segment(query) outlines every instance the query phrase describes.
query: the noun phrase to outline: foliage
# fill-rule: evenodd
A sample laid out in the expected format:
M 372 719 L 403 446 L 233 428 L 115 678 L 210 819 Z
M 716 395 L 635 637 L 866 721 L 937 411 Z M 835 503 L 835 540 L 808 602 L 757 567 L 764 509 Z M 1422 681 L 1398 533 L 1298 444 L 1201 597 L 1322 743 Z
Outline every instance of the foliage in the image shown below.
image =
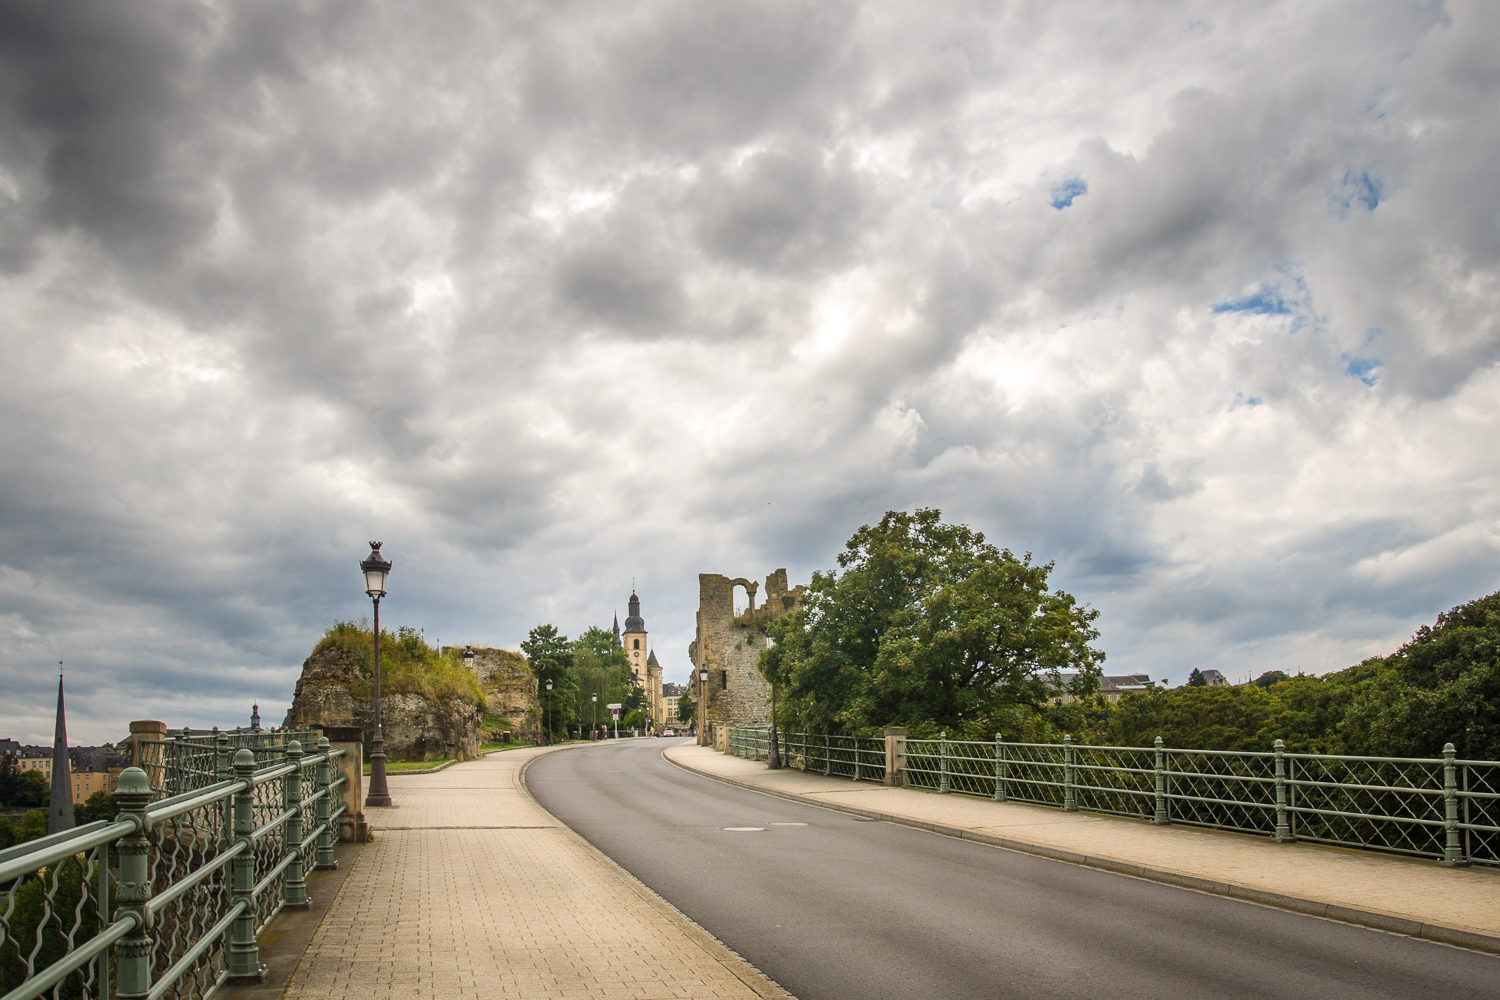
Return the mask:
M 1062 670 L 1077 672 L 1071 691 L 1086 696 L 1096 687 L 1104 654 L 1090 645 L 1099 635 L 1092 623 L 1098 615 L 1064 592 L 1046 590 L 1052 564 L 1038 565 L 992 545 L 966 526 L 943 524 L 940 510 L 920 509 L 913 513 L 889 511 L 876 527 L 862 526 L 837 559 L 842 572 L 816 573 L 800 608 L 770 624 L 771 648 L 762 653 L 761 671 L 778 688 L 780 720 L 789 727 L 838 733 L 859 732 L 894 723 L 917 727 L 941 727 L 953 733 L 992 732 L 1021 716 L 1036 716 L 1054 692 Z
M 1127 693 L 1113 709 L 1088 719 L 1078 714 L 1072 732 L 1090 741 L 1147 746 L 1159 735 L 1168 746 L 1200 749 L 1269 750 L 1279 737 L 1291 751 L 1402 757 L 1440 757 L 1445 744 L 1452 742 L 1461 758 L 1500 760 L 1500 594 L 1493 594 L 1450 610 L 1388 657 L 1374 657 L 1340 671 L 1321 676 L 1289 676 L 1277 670 L 1264 673 L 1253 684 L 1237 686 L 1189 686 Z
M 394 632 L 381 628 L 381 677 L 382 695 L 414 694 L 436 703 L 466 702 L 482 709 L 486 703 L 474 674 L 463 665 L 460 651 L 452 650 L 442 653 L 426 644 L 421 634 L 413 628 L 401 626 Z M 359 656 L 364 683 L 351 693 L 360 698 L 373 698 L 374 664 L 374 631 L 368 622 L 339 621 L 329 628 L 314 648 L 313 656 L 330 648 L 352 652 Z
M 14 754 L 2 754 L 0 758 L 0 806 L 24 808 L 46 806 L 50 803 L 50 785 L 40 771 L 20 768 L 19 757 Z
M 632 687 L 629 665 L 624 650 L 616 646 L 613 632 L 593 625 L 573 641 L 574 668 L 577 685 L 575 698 L 576 718 L 581 728 L 594 726 L 596 718 L 601 726 L 610 723 L 611 717 L 605 706 L 611 703 L 624 703 Z M 596 693 L 598 697 L 597 703 L 591 699 Z
M 1187 678 L 1186 686 L 1191 687 L 1200 687 L 1207 686 L 1207 681 L 1198 668 L 1194 667 L 1190 672 Z
M 578 686 L 574 670 L 575 662 L 574 651 L 567 637 L 559 633 L 555 626 L 546 624 L 534 627 L 520 646 L 538 683 L 538 698 L 543 709 L 542 722 L 550 727 L 549 740 L 553 734 L 565 734 L 576 717 Z M 546 690 L 549 679 L 552 683 L 552 691 Z
M 109 793 L 102 790 L 94 793 L 83 803 L 74 807 L 75 825 L 81 825 L 98 820 L 113 820 L 117 814 L 118 810 L 117 804 L 113 796 Z
M 8 993 L 22 983 L 27 975 L 24 959 L 36 948 L 32 961 L 37 970 L 43 969 L 60 959 L 69 950 L 69 940 L 63 929 L 64 921 L 71 932 L 74 914 L 78 915 L 79 925 L 72 938 L 72 946 L 79 946 L 99 933 L 99 920 L 95 905 L 79 905 L 84 897 L 83 879 L 94 877 L 94 863 L 79 856 L 64 859 L 52 869 L 42 869 L 39 874 L 25 876 L 11 891 L 7 919 L 10 935 L 0 946 L 0 992 Z M 80 975 L 75 974 L 68 977 L 55 993 L 60 997 L 78 997 L 82 995 Z M 14 942 L 24 942 L 28 948 L 24 956 Z M 45 813 L 35 813 L 41 816 L 45 831 Z

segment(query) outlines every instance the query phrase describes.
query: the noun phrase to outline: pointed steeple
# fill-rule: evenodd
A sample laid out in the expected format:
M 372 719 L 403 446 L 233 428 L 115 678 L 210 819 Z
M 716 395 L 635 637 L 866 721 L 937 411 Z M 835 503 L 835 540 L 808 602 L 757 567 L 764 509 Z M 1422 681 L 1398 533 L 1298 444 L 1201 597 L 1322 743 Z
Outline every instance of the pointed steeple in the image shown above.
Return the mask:
M 257 732 L 261 731 L 261 722 L 258 707 L 258 702 L 252 705 L 252 711 L 250 727 L 252 731 Z
M 64 701 L 63 676 L 60 669 L 56 711 L 56 717 L 51 776 L 51 795 L 47 829 L 49 835 L 74 828 L 75 822 L 72 795 L 71 772 L 67 744 Z
M 625 622 L 624 629 L 625 633 L 646 631 L 643 619 L 640 614 L 640 601 L 633 589 L 628 604 L 629 613 Z
M 620 628 L 617 610 L 614 616 L 613 631 L 615 648 L 622 648 L 620 636 Z

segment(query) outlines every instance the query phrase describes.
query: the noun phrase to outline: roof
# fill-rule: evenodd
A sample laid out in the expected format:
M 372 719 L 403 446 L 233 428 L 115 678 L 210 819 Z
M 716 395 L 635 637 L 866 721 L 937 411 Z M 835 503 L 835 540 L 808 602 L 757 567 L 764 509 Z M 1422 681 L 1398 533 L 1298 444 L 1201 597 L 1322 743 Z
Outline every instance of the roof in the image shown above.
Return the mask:
M 640 600 L 633 590 L 627 607 L 629 612 L 624 624 L 624 632 L 629 633 L 646 631 L 643 619 L 640 614 Z
M 656 656 L 655 650 L 653 648 L 648 655 L 648 667 L 661 667 Z

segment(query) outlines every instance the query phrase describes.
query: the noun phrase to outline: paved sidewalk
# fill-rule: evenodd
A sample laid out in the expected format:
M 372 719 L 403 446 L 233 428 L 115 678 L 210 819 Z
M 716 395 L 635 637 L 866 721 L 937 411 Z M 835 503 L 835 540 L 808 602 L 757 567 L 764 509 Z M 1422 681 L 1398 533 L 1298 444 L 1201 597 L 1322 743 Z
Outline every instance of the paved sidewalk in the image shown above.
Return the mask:
M 388 998 L 629 998 L 633 999 L 787 997 L 786 993 L 545 812 L 521 786 L 519 773 L 525 762 L 549 750 L 514 750 L 421 776 L 389 776 L 395 808 L 366 810 L 376 839 L 362 850 L 287 987 L 287 1000 L 384 1000 Z
M 1500 952 L 1500 872 L 1482 868 L 1444 868 L 1436 862 L 1312 844 L 1277 844 L 1264 837 L 1179 826 L 1160 827 L 1136 820 L 893 787 L 788 770 L 768 771 L 764 762 L 753 762 L 693 745 L 676 745 L 664 752 L 667 759 L 685 768 L 756 789 L 1022 851 L 1377 928 L 1491 952 Z

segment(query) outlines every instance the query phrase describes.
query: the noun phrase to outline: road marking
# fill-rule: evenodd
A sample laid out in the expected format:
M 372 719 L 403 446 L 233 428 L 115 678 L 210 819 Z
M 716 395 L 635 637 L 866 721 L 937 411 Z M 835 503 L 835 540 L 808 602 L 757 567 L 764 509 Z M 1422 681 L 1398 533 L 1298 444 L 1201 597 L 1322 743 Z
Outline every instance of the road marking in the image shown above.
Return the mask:
M 763 827 L 727 827 L 722 829 L 728 832 L 764 832 L 765 828 Z
M 805 822 L 772 822 L 769 826 L 776 827 L 804 827 L 810 825 Z

